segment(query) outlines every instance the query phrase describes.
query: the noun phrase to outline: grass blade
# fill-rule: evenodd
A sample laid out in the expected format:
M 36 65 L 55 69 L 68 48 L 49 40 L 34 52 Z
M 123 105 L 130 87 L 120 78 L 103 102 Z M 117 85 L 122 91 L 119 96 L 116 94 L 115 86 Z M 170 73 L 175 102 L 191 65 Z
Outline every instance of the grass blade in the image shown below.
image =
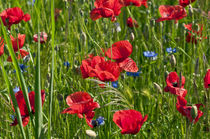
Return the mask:
M 52 30 L 52 36 L 51 40 L 52 52 L 52 59 L 51 76 L 50 85 L 49 100 L 49 110 L 48 125 L 48 139 L 52 138 L 51 137 L 51 123 L 52 111 L 52 107 L 53 93 L 53 89 L 54 73 L 54 54 L 55 56 L 54 43 L 55 29 L 55 25 L 54 10 L 54 0 L 52 0 L 51 3 L 51 14 Z

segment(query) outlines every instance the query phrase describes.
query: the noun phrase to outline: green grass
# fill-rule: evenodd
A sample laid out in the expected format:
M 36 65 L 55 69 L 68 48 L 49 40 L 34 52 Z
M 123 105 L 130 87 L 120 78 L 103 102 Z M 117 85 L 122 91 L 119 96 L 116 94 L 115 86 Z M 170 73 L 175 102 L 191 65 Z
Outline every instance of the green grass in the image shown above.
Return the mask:
M 187 125 L 187 120 L 176 109 L 176 97 L 169 93 L 164 92 L 163 90 L 166 85 L 165 80 L 166 73 L 176 70 L 179 75 L 181 72 L 186 79 L 185 87 L 188 91 L 186 98 L 189 105 L 202 103 L 206 106 L 201 108 L 204 114 L 195 125 L 190 125 L 188 133 L 188 138 L 201 138 L 205 139 L 210 137 L 210 132 L 205 129 L 210 123 L 206 121 L 209 114 L 209 91 L 204 88 L 203 79 L 209 66 L 210 58 L 209 19 L 201 14 L 203 12 L 208 13 L 209 2 L 198 0 L 191 5 L 195 9 L 192 16 L 188 16 L 180 21 L 176 24 L 172 21 L 164 21 L 160 23 L 155 23 L 154 20 L 160 17 L 158 6 L 166 4 L 178 4 L 178 1 L 166 0 L 148 0 L 151 4 L 148 8 L 131 6 L 122 8 L 121 13 L 117 18 L 117 22 L 120 24 L 121 32 L 116 32 L 114 23 L 108 19 L 102 18 L 96 21 L 92 21 L 89 14 L 90 10 L 94 8 L 94 1 L 76 0 L 73 2 L 65 2 L 61 0 L 54 0 L 54 8 L 63 9 L 57 21 L 54 24 L 53 1 L 48 0 L 42 1 L 36 1 L 35 6 L 28 5 L 26 0 L 0 0 L 0 12 L 7 8 L 16 6 L 21 7 L 24 12 L 31 14 L 31 20 L 27 22 L 22 21 L 20 24 L 11 26 L 11 35 L 17 36 L 17 32 L 22 34 L 26 34 L 26 40 L 23 48 L 30 52 L 31 57 L 30 61 L 24 64 L 28 66 L 27 71 L 21 74 L 18 64 L 24 62 L 21 60 L 10 63 L 6 61 L 7 57 L 12 54 L 15 59 L 12 49 L 9 45 L 5 50 L 5 54 L 0 57 L 1 63 L 1 70 L 5 69 L 5 73 L 0 72 L 0 138 L 23 138 L 24 131 L 26 138 L 40 138 L 62 138 L 66 139 L 77 138 L 88 138 L 84 131 L 91 128 L 86 124 L 85 119 L 79 119 L 76 115 L 60 114 L 61 111 L 68 107 L 65 100 L 68 95 L 78 91 L 86 91 L 100 104 L 101 108 L 95 110 L 96 113 L 94 118 L 101 116 L 105 117 L 105 125 L 93 129 L 97 134 L 99 138 L 146 138 L 186 138 Z M 97 55 L 101 53 L 101 48 L 107 49 L 115 42 L 122 40 L 130 40 L 130 35 L 132 31 L 135 37 L 134 41 L 130 41 L 133 47 L 133 52 L 131 57 L 142 70 L 142 74 L 136 78 L 125 76 L 125 78 L 119 77 L 119 89 L 109 88 L 100 88 L 97 84 L 98 81 L 87 79 L 82 79 L 81 73 L 77 73 L 77 69 L 80 65 L 82 61 L 88 54 L 93 53 Z M 19 126 L 11 127 L 12 120 L 9 115 L 18 115 L 12 110 L 10 93 L 15 86 L 20 86 L 27 98 L 27 87 L 37 92 L 44 88 L 46 94 L 46 98 L 43 107 L 39 103 L 36 115 L 31 116 L 29 124 L 22 130 Z M 143 125 L 139 133 L 135 135 L 121 135 L 119 127 L 112 120 L 114 112 L 123 109 L 134 109 L 141 112 L 143 116 L 148 115 L 148 119 Z M 204 24 L 203 35 L 208 37 L 195 45 L 185 41 L 187 34 L 183 24 L 191 23 Z M 33 35 L 40 31 L 45 31 L 48 35 L 48 41 L 44 44 L 38 44 L 33 41 Z M 170 63 L 170 57 L 165 50 L 168 46 L 175 47 L 179 50 L 174 54 L 176 59 L 176 65 L 174 68 Z M 139 28 L 131 29 L 126 26 L 126 19 L 130 16 L 135 18 L 139 24 Z M 158 52 L 158 59 L 154 61 L 149 60 L 143 56 L 143 52 L 148 50 Z M 155 81 L 162 88 L 163 94 L 159 93 L 155 88 L 153 84 Z M 6 36 L 5 28 L 1 24 L 0 37 Z M 66 61 L 69 61 L 70 65 L 69 69 L 62 64 Z M 40 100 L 40 96 L 37 96 L 35 101 Z M 34 119 L 35 127 L 33 127 L 32 119 Z M 34 52 L 37 57 L 32 57 Z M 17 70 L 15 75 L 12 70 Z M 63 99 L 58 99 L 61 95 Z M 5 81 L 8 77 L 9 82 Z M 204 54 L 206 58 L 204 61 Z M 186 9 L 188 13 L 188 7 Z

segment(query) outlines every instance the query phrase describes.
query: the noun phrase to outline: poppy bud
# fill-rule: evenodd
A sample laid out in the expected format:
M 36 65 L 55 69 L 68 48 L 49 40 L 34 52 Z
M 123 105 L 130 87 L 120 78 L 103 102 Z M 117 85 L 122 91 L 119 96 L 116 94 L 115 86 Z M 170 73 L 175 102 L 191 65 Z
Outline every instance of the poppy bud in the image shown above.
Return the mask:
M 197 107 L 195 105 L 193 106 L 192 107 L 190 111 L 191 117 L 194 119 L 197 117 L 198 113 Z
M 189 5 L 189 10 L 188 8 L 189 12 L 189 16 L 192 17 L 193 11 L 193 9 L 191 5 Z
M 97 135 L 96 135 L 95 131 L 91 130 L 86 130 L 86 133 L 89 137 L 96 138 Z
M 86 42 L 87 38 L 86 34 L 82 31 L 81 34 L 81 39 L 84 44 L 84 46 L 86 46 Z
M 169 73 L 167 70 L 165 73 L 165 79 L 166 79 Z
M 161 85 L 156 84 L 158 83 L 153 82 L 153 84 L 155 88 L 158 92 L 162 94 L 162 90 L 160 86 Z
M 199 74 L 199 58 L 197 58 L 195 68 L 195 73 L 194 71 L 195 75 L 197 75 Z
M 203 61 L 205 65 L 207 63 L 207 59 L 205 55 L 205 53 L 203 53 Z
M 135 37 L 133 32 L 131 32 L 130 36 L 130 40 L 133 41 L 134 41 L 134 39 Z
M 174 55 L 172 53 L 170 61 L 173 68 L 176 64 L 176 59 Z

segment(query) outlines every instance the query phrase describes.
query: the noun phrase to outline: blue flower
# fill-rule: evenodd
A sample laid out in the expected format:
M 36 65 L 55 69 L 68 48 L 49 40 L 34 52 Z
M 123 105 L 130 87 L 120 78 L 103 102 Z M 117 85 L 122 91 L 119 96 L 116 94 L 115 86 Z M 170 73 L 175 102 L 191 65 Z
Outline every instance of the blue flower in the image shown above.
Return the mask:
M 128 76 L 139 77 L 140 75 L 140 73 L 142 73 L 140 69 L 138 72 L 126 72 L 127 77 Z
M 118 88 L 118 81 L 114 81 L 113 83 L 112 81 L 112 87 L 117 88 Z
M 30 0 L 27 2 L 28 5 L 31 5 L 34 6 L 35 0 L 33 0 L 34 1 Z M 32 2 L 31 1 L 32 1 Z
M 173 48 L 173 50 L 170 46 L 169 48 L 166 48 L 166 52 L 170 53 L 168 54 L 176 53 L 176 48 Z
M 16 93 L 20 91 L 20 88 L 16 86 L 13 90 L 14 93 Z
M 21 68 L 21 73 L 26 72 L 28 71 L 24 70 L 29 66 L 25 66 L 24 64 L 19 64 L 20 70 Z M 16 70 L 14 70 L 13 73 L 16 73 Z
M 144 51 L 143 54 L 145 57 L 148 57 L 152 59 L 152 60 L 156 60 L 157 58 L 157 56 L 158 54 L 152 51 Z
M 104 117 L 100 116 L 95 120 L 92 120 L 91 123 L 93 126 L 94 127 L 100 126 L 105 124 Z
M 65 65 L 63 66 L 69 67 L 70 65 L 71 64 L 67 61 L 63 63 Z
M 15 120 L 15 116 L 14 115 L 10 115 L 10 118 L 13 120 Z

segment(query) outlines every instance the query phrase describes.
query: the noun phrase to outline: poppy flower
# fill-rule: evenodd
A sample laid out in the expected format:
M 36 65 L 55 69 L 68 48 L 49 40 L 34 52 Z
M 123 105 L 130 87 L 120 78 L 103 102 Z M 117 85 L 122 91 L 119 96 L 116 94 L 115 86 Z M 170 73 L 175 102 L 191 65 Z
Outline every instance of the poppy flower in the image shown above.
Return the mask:
M 4 39 L 0 37 L 0 56 L 3 55 L 4 51 Z
M 93 128 L 93 124 L 92 126 L 91 122 L 95 114 L 95 112 L 93 110 L 96 108 L 100 108 L 99 104 L 98 103 L 93 101 L 93 100 L 89 94 L 85 92 L 76 92 L 70 95 L 66 98 L 66 102 L 69 107 L 61 112 L 63 115 L 64 113 L 71 114 L 77 114 L 78 117 L 81 118 L 85 117 L 87 124 L 92 128 Z M 84 116 L 83 115 L 84 113 Z
M 185 79 L 185 78 L 183 75 L 181 81 L 181 87 L 180 85 L 180 81 L 179 77 L 176 72 L 170 72 L 166 79 L 166 81 L 167 85 L 164 89 L 165 92 L 169 92 L 178 96 L 182 96 L 185 97 L 187 93 L 187 90 L 184 89 Z
M 122 3 L 121 5 L 120 0 L 96 0 L 94 4 L 95 6 L 96 7 L 92 10 L 91 10 L 90 14 L 90 18 L 95 21 L 96 20 L 102 17 L 105 18 L 110 18 L 111 16 L 111 21 L 115 21 L 116 20 L 116 16 L 117 16 L 121 13 Z
M 113 120 L 121 130 L 121 133 L 124 134 L 137 134 L 140 130 L 140 129 L 143 124 L 147 119 L 148 117 L 147 115 L 143 118 L 140 112 L 139 112 L 135 110 L 122 110 L 115 112 L 113 116 Z
M 22 116 L 23 127 L 24 127 L 28 124 L 29 120 L 29 113 L 27 108 L 26 103 L 24 99 L 23 93 L 21 90 L 16 93 L 15 94 L 16 99 L 20 110 L 21 118 Z M 31 107 L 32 112 L 34 115 L 35 111 L 35 93 L 36 92 L 32 91 L 27 95 L 29 95 L 29 99 Z M 43 90 L 41 90 L 42 105 L 44 104 L 45 98 L 45 91 Z M 13 123 L 10 124 L 10 126 L 15 126 L 19 123 L 18 122 L 16 117 L 13 122 Z M 11 101 L 13 109 L 13 111 L 15 111 L 13 105 L 12 101 Z
M 147 2 L 147 0 L 120 0 L 120 1 L 123 5 L 124 6 L 128 6 L 133 5 L 137 7 L 139 7 L 143 5 L 147 8 L 148 7 Z
M 127 20 L 127 25 L 128 27 L 133 28 L 135 26 L 137 28 L 139 26 L 136 20 L 131 18 L 130 16 Z
M 185 7 L 194 2 L 196 0 L 179 0 L 179 5 L 183 6 L 184 7 Z
M 199 25 L 200 30 L 197 31 L 192 29 L 192 22 L 191 24 L 187 24 L 183 26 L 188 30 L 189 30 L 187 37 L 186 36 L 186 40 L 189 44 L 190 42 L 193 43 L 197 44 L 197 41 L 199 41 L 203 39 L 207 39 L 207 37 L 202 37 L 202 35 L 203 25 Z
M 206 88 L 210 88 L 210 70 L 209 68 L 204 78 L 204 87 Z
M 20 50 L 23 46 L 25 41 L 25 34 L 18 34 L 18 36 L 19 37 L 15 38 L 11 35 L 10 36 L 12 44 L 14 51 L 15 52 L 17 52 L 19 48 Z
M 18 50 L 20 51 L 20 55 L 19 53 L 17 59 L 23 58 L 28 55 L 29 55 L 29 53 L 23 49 Z M 12 62 L 12 59 L 10 55 L 7 59 L 8 62 Z
M 178 19 L 179 20 L 187 16 L 186 10 L 184 9 L 185 8 L 179 5 L 162 5 L 159 7 L 159 11 L 161 15 L 161 18 L 157 19 L 156 22 L 158 22 L 168 20 L 175 20 L 176 23 Z
M 26 22 L 30 20 L 30 15 L 28 14 L 24 14 L 22 10 L 20 9 L 22 8 L 16 7 L 12 8 L 9 8 L 5 10 L 1 13 L 0 14 L 0 18 L 1 16 L 4 25 L 8 27 L 9 31 L 10 29 L 10 28 L 13 24 L 17 24 L 21 22 L 23 19 Z
M 114 43 L 111 48 L 108 49 L 105 53 L 106 56 L 117 61 L 115 62 L 118 63 L 120 68 L 123 70 L 130 72 L 137 72 L 138 70 L 138 68 L 136 64 L 129 56 L 131 55 L 132 51 L 132 46 L 129 41 L 126 40 L 120 41 Z
M 110 61 L 105 61 L 105 57 L 95 56 L 93 58 L 89 58 L 85 60 L 82 61 L 82 65 L 80 67 L 82 75 L 83 78 L 94 77 L 95 77 L 102 81 L 114 81 L 118 80 L 118 78 L 120 74 L 120 69 L 117 63 Z
M 63 11 L 61 9 L 55 8 L 54 14 L 55 16 L 55 21 L 57 21 L 57 20 L 60 15 L 60 13 Z
M 194 124 L 196 123 L 203 114 L 203 112 L 199 110 L 200 106 L 202 106 L 202 104 L 195 104 L 195 105 L 197 109 L 197 113 L 196 117 L 193 118 L 192 114 L 191 110 L 192 112 L 192 106 L 187 106 L 187 102 L 184 97 L 178 96 L 177 99 L 176 107 L 179 112 L 184 116 L 188 118 L 191 122 L 194 120 Z
M 47 41 L 47 37 L 48 37 L 47 33 L 43 32 L 40 32 L 40 42 L 41 44 L 46 42 Z M 38 42 L 38 34 L 35 34 L 33 37 L 34 41 L 37 42 Z

